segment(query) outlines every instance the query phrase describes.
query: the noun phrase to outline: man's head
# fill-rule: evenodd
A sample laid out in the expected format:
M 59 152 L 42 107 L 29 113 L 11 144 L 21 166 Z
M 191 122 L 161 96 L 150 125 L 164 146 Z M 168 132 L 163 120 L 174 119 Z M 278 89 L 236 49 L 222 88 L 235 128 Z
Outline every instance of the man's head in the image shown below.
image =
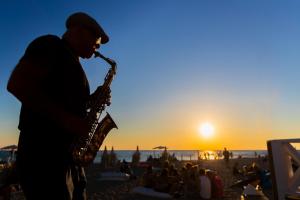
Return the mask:
M 205 175 L 206 173 L 204 168 L 200 168 L 199 171 L 199 175 L 202 176 L 200 175 Z
M 65 34 L 64 33 L 64 38 L 67 39 L 70 44 L 77 55 L 83 58 L 89 58 L 94 54 L 95 50 L 99 48 L 101 44 L 106 44 L 109 40 L 109 38 L 102 28 L 97 22 L 97 21 L 90 16 L 85 13 L 81 12 L 77 12 L 69 16 L 66 21 L 66 26 L 67 30 Z

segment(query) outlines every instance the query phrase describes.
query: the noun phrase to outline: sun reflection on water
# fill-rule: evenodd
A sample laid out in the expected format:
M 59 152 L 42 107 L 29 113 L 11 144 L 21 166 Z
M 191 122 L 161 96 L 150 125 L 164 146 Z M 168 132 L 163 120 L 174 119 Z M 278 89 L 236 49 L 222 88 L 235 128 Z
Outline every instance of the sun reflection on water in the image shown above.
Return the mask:
M 199 152 L 199 157 L 203 160 L 217 160 L 222 158 L 222 154 L 221 151 L 213 151 L 209 150 L 206 150 Z

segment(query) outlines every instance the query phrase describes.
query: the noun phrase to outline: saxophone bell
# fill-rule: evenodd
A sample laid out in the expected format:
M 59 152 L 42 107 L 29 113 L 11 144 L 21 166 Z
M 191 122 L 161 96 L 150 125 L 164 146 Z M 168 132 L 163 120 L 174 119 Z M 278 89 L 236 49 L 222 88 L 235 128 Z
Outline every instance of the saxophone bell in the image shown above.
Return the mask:
M 114 128 L 118 129 L 117 125 L 109 114 L 108 112 L 107 112 L 105 117 L 100 121 L 92 137 L 89 145 L 84 148 L 83 148 L 78 151 L 73 152 L 73 159 L 75 159 L 75 162 L 78 163 L 83 166 L 87 166 L 88 164 L 92 163 L 96 156 L 96 155 L 104 140 L 110 131 Z

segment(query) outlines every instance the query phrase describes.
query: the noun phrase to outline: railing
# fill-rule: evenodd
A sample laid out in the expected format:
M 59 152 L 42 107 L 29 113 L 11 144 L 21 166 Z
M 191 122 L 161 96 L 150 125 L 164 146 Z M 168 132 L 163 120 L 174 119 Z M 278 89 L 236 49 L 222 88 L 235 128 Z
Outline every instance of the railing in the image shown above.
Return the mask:
M 280 140 L 273 140 L 267 141 L 267 145 L 268 149 L 270 166 L 272 176 L 272 180 L 273 196 L 275 200 L 282 200 L 286 199 L 286 196 L 289 195 L 299 194 L 300 178 L 300 155 L 296 148 L 291 145 L 293 143 L 300 143 L 300 139 L 284 139 Z

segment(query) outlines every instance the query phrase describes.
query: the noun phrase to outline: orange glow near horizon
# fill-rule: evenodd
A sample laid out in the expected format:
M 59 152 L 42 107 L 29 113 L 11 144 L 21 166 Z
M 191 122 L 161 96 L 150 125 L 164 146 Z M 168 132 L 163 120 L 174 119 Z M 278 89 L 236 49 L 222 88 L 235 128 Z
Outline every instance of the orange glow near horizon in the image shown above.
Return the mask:
M 166 146 L 171 150 L 221 150 L 225 147 L 231 150 L 254 150 L 267 149 L 266 141 L 272 139 L 277 139 L 292 138 L 299 132 L 299 128 L 296 123 L 288 128 L 282 127 L 277 127 L 270 120 L 270 116 L 259 113 L 248 114 L 252 112 L 247 107 L 242 110 L 226 106 L 216 102 L 209 102 L 212 104 L 202 104 L 191 102 L 184 103 L 184 105 L 190 105 L 189 109 L 167 101 L 161 103 L 159 109 L 147 109 L 154 106 L 143 107 L 147 113 L 146 117 L 139 110 L 132 114 L 124 114 L 119 116 L 115 114 L 114 118 L 118 125 L 119 129 L 113 129 L 108 135 L 100 149 L 103 149 L 105 145 L 110 149 L 113 145 L 115 150 L 135 150 L 137 145 L 142 150 L 149 150 L 157 146 Z M 0 131 L 1 136 L 0 147 L 12 144 L 17 144 L 19 132 L 16 128 L 10 128 Z M 215 134 L 210 138 L 206 138 L 199 134 L 199 122 L 209 122 L 213 126 Z M 13 127 L 18 127 L 16 121 Z M 122 116 L 127 118 L 122 120 Z

